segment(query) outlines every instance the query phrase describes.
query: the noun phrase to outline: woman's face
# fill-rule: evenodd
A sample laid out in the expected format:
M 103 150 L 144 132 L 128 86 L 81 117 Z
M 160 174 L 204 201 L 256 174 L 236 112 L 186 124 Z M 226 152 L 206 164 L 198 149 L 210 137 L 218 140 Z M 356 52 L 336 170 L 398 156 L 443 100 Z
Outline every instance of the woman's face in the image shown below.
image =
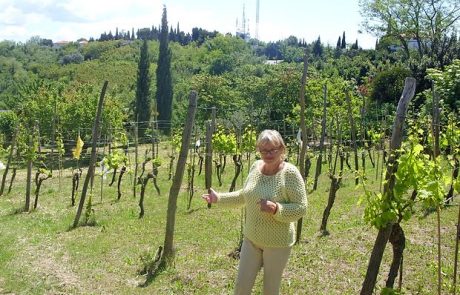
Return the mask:
M 266 143 L 262 143 L 259 147 L 259 152 L 261 155 L 262 160 L 267 163 L 275 162 L 280 160 L 283 153 L 283 148 L 282 146 L 276 145 L 271 142 L 264 142 Z

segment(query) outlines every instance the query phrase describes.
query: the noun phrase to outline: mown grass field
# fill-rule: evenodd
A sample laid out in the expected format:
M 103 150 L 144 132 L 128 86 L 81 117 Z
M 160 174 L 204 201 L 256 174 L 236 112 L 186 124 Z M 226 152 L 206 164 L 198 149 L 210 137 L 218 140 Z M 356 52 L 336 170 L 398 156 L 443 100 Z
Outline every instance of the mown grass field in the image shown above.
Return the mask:
M 186 210 L 188 194 L 186 190 L 187 173 L 184 175 L 183 188 L 178 200 L 174 241 L 176 249 L 175 267 L 162 271 L 148 286 L 142 286 L 146 278 L 139 274 L 145 257 L 152 256 L 164 241 L 167 204 L 171 182 L 167 176 L 168 158 L 164 155 L 159 177 L 161 195 L 157 195 L 151 183 L 147 186 L 144 218 L 139 219 L 138 197 L 134 199 L 130 183 L 134 180 L 132 174 L 124 175 L 122 200 L 117 201 L 116 185 L 109 187 L 110 174 L 101 186 L 101 176 L 96 176 L 92 193 L 95 226 L 83 226 L 70 230 L 77 208 L 70 205 L 72 179 L 70 170 L 65 170 L 61 180 L 56 176 L 44 182 L 37 210 L 27 213 L 20 212 L 25 202 L 25 170 L 20 170 L 11 193 L 0 196 L 0 294 L 231 294 L 238 261 L 228 255 L 238 246 L 242 212 L 238 209 L 226 210 L 215 207 L 208 209 L 200 197 L 204 190 L 204 173 L 196 178 L 195 185 L 196 189 L 190 210 Z M 328 228 L 330 236 L 319 235 L 319 226 L 327 200 L 330 181 L 326 175 L 328 165 L 324 165 L 318 189 L 308 195 L 309 204 L 303 227 L 301 242 L 295 246 L 282 283 L 281 294 L 359 294 L 377 231 L 362 221 L 363 205 L 357 205 L 363 189 L 355 186 L 351 173 L 347 171 L 329 219 Z M 425 215 L 420 211 L 410 221 L 403 224 L 407 239 L 404 260 L 402 290 L 404 294 L 437 294 L 437 244 L 436 213 Z M 458 203 L 456 199 L 454 204 L 441 211 L 443 295 L 450 291 L 452 282 Z M 391 247 L 387 246 L 380 273 L 376 293 L 383 287 L 391 260 Z M 221 188 L 213 179 L 216 190 L 228 190 L 234 172 L 229 157 Z M 369 187 L 376 188 L 375 171 L 370 166 L 366 169 Z M 261 294 L 261 276 L 258 276 L 253 294 Z M 80 192 L 86 174 L 84 173 L 78 192 Z

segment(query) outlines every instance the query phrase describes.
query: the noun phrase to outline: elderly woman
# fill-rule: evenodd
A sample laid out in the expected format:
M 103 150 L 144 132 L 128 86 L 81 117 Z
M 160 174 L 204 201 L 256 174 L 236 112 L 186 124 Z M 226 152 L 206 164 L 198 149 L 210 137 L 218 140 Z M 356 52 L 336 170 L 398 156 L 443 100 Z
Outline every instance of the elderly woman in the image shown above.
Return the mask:
M 293 165 L 284 161 L 286 146 L 279 132 L 275 130 L 263 130 L 259 136 L 255 147 L 261 156 L 261 160 L 256 161 L 252 166 L 243 188 L 237 191 L 228 193 L 218 193 L 211 189 L 209 194 L 201 196 L 209 203 L 215 203 L 223 207 L 246 207 L 246 218 L 244 226 L 244 238 L 240 255 L 239 267 L 234 294 L 250 294 L 259 271 L 262 265 L 264 269 L 263 278 L 263 294 L 279 294 L 281 278 L 295 240 L 296 221 L 306 214 L 307 200 L 304 182 L 298 169 Z

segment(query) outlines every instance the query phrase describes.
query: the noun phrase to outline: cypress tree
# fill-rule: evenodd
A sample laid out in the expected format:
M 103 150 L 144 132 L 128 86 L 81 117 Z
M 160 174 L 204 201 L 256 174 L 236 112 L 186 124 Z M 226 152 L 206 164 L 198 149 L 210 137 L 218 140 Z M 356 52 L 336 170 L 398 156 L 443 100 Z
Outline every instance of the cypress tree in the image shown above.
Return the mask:
M 344 30 L 343 34 L 341 42 L 342 42 L 341 44 L 341 48 L 344 49 L 346 48 L 345 31 Z
M 342 45 L 340 44 L 342 44 L 340 35 L 337 42 L 336 48 L 341 48 Z
M 319 57 L 321 57 L 323 54 L 323 47 L 319 36 L 317 40 L 313 43 L 313 52 L 314 56 Z
M 138 66 L 137 88 L 136 91 L 135 116 L 135 121 L 142 122 L 139 125 L 138 130 L 139 138 L 143 137 L 148 126 L 148 122 L 150 121 L 151 111 L 151 105 L 149 92 L 150 86 L 150 77 L 149 73 L 150 61 L 148 50 L 148 44 L 146 39 L 144 39 L 142 44 Z
M 352 49 L 358 50 L 359 48 L 358 44 L 358 40 L 356 39 L 355 43 L 351 46 L 351 50 Z
M 172 27 L 170 29 L 169 36 L 169 40 L 173 42 L 176 41 L 175 38 L 175 33 Z
M 179 26 L 179 22 L 177 23 L 176 34 L 176 41 L 182 45 L 184 45 L 183 42 L 183 34 L 180 30 Z
M 171 71 L 171 51 L 169 47 L 168 32 L 167 13 L 166 6 L 163 6 L 163 12 L 159 40 L 159 54 L 158 63 L 156 71 L 156 83 L 157 89 L 156 96 L 158 116 L 158 120 L 160 121 L 160 127 L 166 135 L 169 135 L 171 130 L 172 104 L 173 95 Z

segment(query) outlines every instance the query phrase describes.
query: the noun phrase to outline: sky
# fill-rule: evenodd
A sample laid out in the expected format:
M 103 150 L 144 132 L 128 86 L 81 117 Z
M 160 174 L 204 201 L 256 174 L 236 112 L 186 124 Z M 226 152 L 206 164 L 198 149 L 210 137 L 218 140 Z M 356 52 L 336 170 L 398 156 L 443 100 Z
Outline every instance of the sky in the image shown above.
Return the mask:
M 248 32 L 254 38 L 256 34 L 256 0 L 130 0 L 126 1 L 108 0 L 0 0 L 0 40 L 10 40 L 23 43 L 35 36 L 55 41 L 75 41 L 80 38 L 99 38 L 103 32 L 115 34 L 117 27 L 120 32 L 155 26 L 160 27 L 163 4 L 166 5 L 168 24 L 176 29 L 178 22 L 180 30 L 191 33 L 192 27 L 199 27 L 211 31 L 235 34 L 237 25 L 241 27 L 244 10 Z M 353 43 L 357 40 L 360 47 L 368 49 L 374 47 L 377 38 L 364 32 L 360 24 L 362 20 L 357 0 L 259 0 L 259 12 L 258 39 L 265 42 L 282 40 L 292 35 L 309 43 L 320 37 L 323 44 L 335 46 L 339 37 L 345 30 L 346 42 Z

